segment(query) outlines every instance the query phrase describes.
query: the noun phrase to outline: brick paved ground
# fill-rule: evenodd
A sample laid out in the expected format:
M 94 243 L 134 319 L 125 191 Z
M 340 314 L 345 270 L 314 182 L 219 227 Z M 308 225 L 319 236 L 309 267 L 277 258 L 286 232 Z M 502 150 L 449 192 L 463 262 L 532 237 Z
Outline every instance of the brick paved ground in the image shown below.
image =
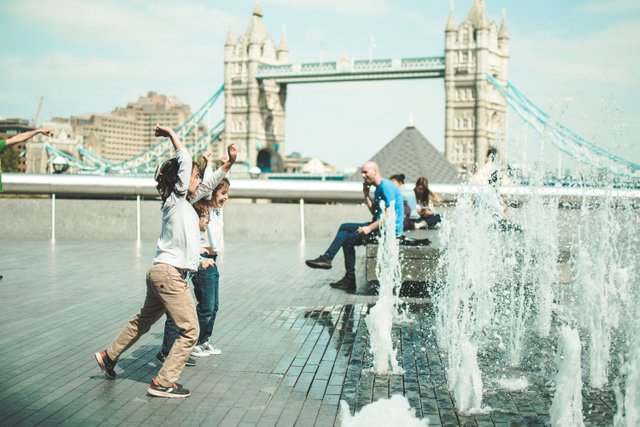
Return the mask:
M 341 271 L 314 271 L 305 267 L 302 260 L 320 254 L 323 244 L 229 244 L 221 266 L 221 304 L 214 332 L 215 343 L 224 354 L 199 360 L 196 367 L 186 369 L 180 381 L 194 392 L 191 398 L 179 401 L 147 397 L 144 390 L 158 368 L 154 358 L 162 337 L 162 321 L 120 359 L 115 381 L 105 381 L 96 365 L 91 352 L 104 349 L 122 326 L 139 309 L 145 292 L 144 277 L 155 248 L 154 242 L 120 242 L 76 243 L 4 242 L 0 270 L 4 277 L 0 284 L 0 417 L 3 425 L 188 425 L 331 426 L 338 421 L 338 404 L 342 398 L 356 411 L 372 401 L 398 393 L 405 395 L 419 417 L 428 418 L 430 425 L 548 425 L 548 410 L 552 396 L 546 381 L 523 392 L 508 392 L 487 386 L 484 403 L 495 409 L 490 414 L 465 417 L 458 413 L 447 389 L 442 360 L 429 330 L 429 306 L 426 300 L 412 299 L 408 308 L 416 322 L 395 325 L 394 334 L 405 375 L 375 376 L 366 371 L 372 365 L 364 317 L 374 300 L 366 286 L 361 286 L 355 295 L 332 289 L 325 284 L 339 277 Z M 584 392 L 587 425 L 610 425 L 616 404 L 611 393 Z M 549 351 L 539 350 L 531 371 L 553 372 L 553 365 Z M 362 272 L 362 258 L 357 265 Z

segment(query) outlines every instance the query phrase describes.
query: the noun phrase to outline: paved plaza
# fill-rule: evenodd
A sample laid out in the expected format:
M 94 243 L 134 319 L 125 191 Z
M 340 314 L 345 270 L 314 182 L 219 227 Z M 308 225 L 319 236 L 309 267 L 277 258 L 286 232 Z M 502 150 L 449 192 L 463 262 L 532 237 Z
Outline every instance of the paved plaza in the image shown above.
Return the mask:
M 342 258 L 336 258 L 337 271 L 318 271 L 307 268 L 302 260 L 319 255 L 326 243 L 228 243 L 221 261 L 221 302 L 213 338 L 222 355 L 199 359 L 196 367 L 186 367 L 180 381 L 194 393 L 190 398 L 173 400 L 146 396 L 146 387 L 159 368 L 154 356 L 160 348 L 163 322 L 159 322 L 118 362 L 116 381 L 105 380 L 95 362 L 92 352 L 104 349 L 144 301 L 146 271 L 155 249 L 155 242 L 3 242 L 3 257 L 0 261 L 0 333 L 0 417 L 3 425 L 77 425 L 332 426 L 340 423 L 339 402 L 345 399 L 353 412 L 378 399 L 400 394 L 407 397 L 418 418 L 427 418 L 430 425 L 458 425 L 507 426 L 549 424 L 549 411 L 553 390 L 546 380 L 523 391 L 510 393 L 487 384 L 483 404 L 494 408 L 489 413 L 467 417 L 457 412 L 447 388 L 444 367 L 447 358 L 437 350 L 430 326 L 430 305 L 428 299 L 407 297 L 410 321 L 394 326 L 394 338 L 405 375 L 377 376 L 367 371 L 372 366 L 365 317 L 376 296 L 361 280 L 357 293 L 347 293 L 326 286 L 329 282 L 340 277 Z M 616 409 L 613 394 L 583 391 L 586 425 L 610 425 Z M 537 348 L 533 371 L 553 372 L 552 345 L 549 341 Z M 358 266 L 360 277 L 365 262 L 359 257 Z

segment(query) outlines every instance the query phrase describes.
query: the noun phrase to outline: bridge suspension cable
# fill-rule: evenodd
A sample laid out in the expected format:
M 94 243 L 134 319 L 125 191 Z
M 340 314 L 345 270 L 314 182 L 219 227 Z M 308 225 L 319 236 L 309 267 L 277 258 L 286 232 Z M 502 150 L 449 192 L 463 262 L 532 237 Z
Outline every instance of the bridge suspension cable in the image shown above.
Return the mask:
M 615 175 L 636 178 L 640 177 L 640 164 L 629 161 L 595 144 L 572 131 L 545 112 L 535 104 L 509 81 L 504 86 L 491 75 L 487 74 L 488 81 L 492 84 L 507 103 L 529 126 L 539 133 L 547 137 L 554 146 L 563 153 L 583 163 L 607 170 Z

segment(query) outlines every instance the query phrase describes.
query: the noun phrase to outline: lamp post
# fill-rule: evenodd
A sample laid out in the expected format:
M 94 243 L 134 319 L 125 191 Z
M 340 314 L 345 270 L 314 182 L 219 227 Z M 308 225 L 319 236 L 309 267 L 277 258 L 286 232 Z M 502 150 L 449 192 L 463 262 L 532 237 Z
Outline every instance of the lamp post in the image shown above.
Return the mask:
M 60 174 L 68 170 L 69 166 L 69 163 L 64 157 L 60 156 L 56 156 L 52 161 L 53 173 Z

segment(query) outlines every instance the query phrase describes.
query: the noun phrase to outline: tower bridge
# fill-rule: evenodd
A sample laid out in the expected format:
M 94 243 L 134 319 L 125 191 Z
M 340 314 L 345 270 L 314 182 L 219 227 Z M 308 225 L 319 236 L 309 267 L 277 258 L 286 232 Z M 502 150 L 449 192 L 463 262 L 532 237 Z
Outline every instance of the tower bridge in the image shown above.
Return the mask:
M 225 98 L 225 121 L 224 142 L 239 144 L 241 159 L 266 171 L 281 171 L 285 143 L 286 95 L 289 84 L 425 78 L 444 78 L 445 96 L 445 157 L 461 170 L 473 170 L 476 163 L 483 163 L 489 145 L 501 146 L 504 139 L 506 108 L 506 101 L 487 80 L 488 74 L 501 84 L 507 83 L 509 52 L 509 39 L 504 15 L 499 26 L 487 18 L 484 0 L 474 0 L 466 18 L 458 25 L 452 8 L 445 29 L 445 43 L 444 56 L 391 59 L 360 60 L 344 57 L 337 61 L 299 64 L 290 64 L 288 42 L 283 32 L 278 47 L 267 32 L 261 8 L 256 7 L 245 33 L 236 38 L 230 29 L 225 44 L 224 74 Z
M 636 180 L 640 177 L 640 165 L 622 158 L 574 133 L 536 105 L 508 80 L 509 42 L 505 16 L 499 26 L 487 18 L 484 0 L 474 0 L 466 17 L 457 25 L 452 9 L 445 27 L 444 56 L 360 60 L 345 56 L 336 61 L 295 64 L 290 62 L 288 44 L 283 32 L 278 47 L 267 32 L 260 8 L 255 9 L 245 33 L 236 38 L 230 29 L 225 43 L 224 66 L 224 84 L 186 121 L 177 129 L 181 137 L 186 137 L 208 113 L 224 92 L 224 119 L 188 146 L 192 154 L 199 154 L 221 140 L 223 144 L 236 143 L 240 147 L 239 160 L 249 167 L 257 166 L 265 172 L 277 172 L 283 169 L 282 155 L 285 151 L 286 96 L 289 85 L 331 82 L 352 82 L 374 80 L 444 78 L 445 102 L 445 157 L 461 171 L 473 172 L 477 164 L 482 164 L 489 146 L 497 147 L 502 158 L 504 148 L 507 105 L 517 113 L 524 122 L 550 142 L 562 153 L 597 170 L 611 173 L 618 177 Z M 78 157 L 45 143 L 50 162 L 57 158 L 67 162 L 75 172 L 95 174 L 148 174 L 171 155 L 171 142 L 166 138 L 143 152 L 119 163 L 100 157 L 82 147 L 78 147 Z
M 343 57 L 340 61 L 332 62 L 274 65 L 259 65 L 256 80 L 272 79 L 278 84 L 362 81 L 371 80 L 408 79 L 417 78 L 441 78 L 445 76 L 445 57 L 437 57 L 390 59 L 360 60 L 353 60 L 348 57 Z

